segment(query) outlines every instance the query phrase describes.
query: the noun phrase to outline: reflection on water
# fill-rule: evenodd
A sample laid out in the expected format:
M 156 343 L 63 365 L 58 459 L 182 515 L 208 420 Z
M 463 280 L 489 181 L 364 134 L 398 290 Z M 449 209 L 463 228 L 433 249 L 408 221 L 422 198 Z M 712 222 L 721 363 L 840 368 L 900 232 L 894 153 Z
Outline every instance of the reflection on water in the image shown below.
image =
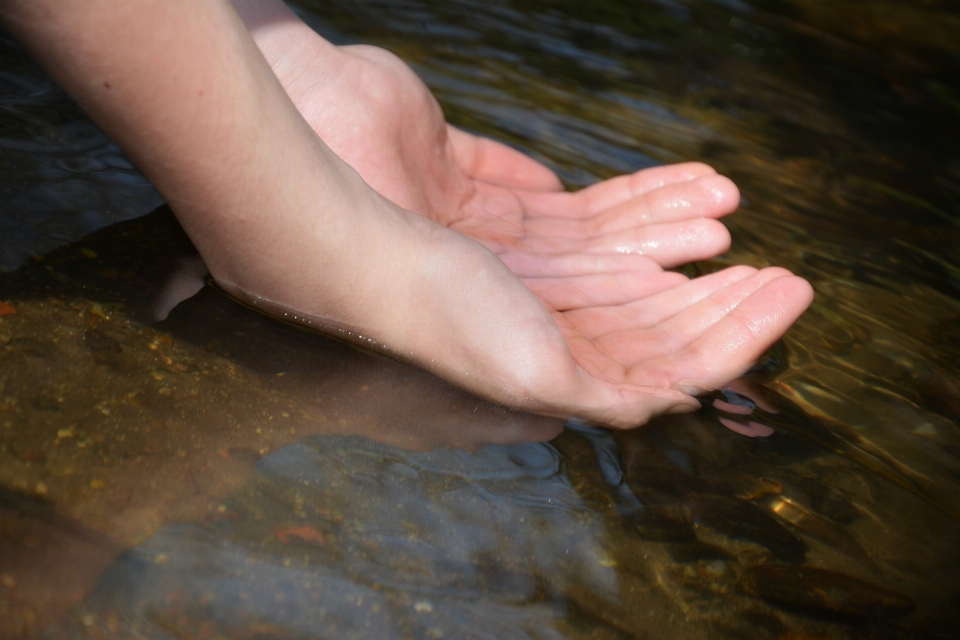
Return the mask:
M 960 18 L 947 2 L 716 0 L 575 3 L 568 0 L 303 2 L 302 15 L 334 41 L 381 43 L 408 60 L 437 93 L 451 122 L 513 144 L 553 166 L 570 186 L 664 162 L 703 159 L 738 181 L 745 207 L 729 221 L 735 246 L 722 258 L 688 267 L 695 274 L 738 263 L 783 265 L 813 281 L 816 303 L 760 371 L 706 401 L 700 413 L 657 420 L 642 429 L 618 434 L 507 411 L 475 399 L 416 370 L 257 315 L 208 288 L 167 312 L 203 282 L 196 255 L 166 210 L 105 229 L 0 277 L 0 636 L 33 637 L 67 612 L 50 637 L 247 638 L 375 637 L 538 638 L 949 638 L 960 623 L 960 255 L 960 163 L 957 159 Z M 9 268 L 106 223 L 152 209 L 155 196 L 115 150 L 6 39 L 0 57 L 0 226 L 0 257 Z

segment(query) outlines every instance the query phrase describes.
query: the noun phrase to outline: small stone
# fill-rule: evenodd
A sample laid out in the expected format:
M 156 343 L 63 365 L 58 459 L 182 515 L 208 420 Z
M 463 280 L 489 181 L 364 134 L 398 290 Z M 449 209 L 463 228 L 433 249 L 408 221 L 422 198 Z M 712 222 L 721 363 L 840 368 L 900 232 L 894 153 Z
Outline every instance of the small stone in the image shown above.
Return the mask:
M 13 575 L 7 574 L 2 574 L 0 577 L 0 582 L 8 588 L 14 588 L 16 585 L 16 580 Z
M 48 491 L 48 488 L 46 484 L 42 482 L 38 482 L 35 488 L 35 492 L 39 495 L 46 495 Z
M 715 577 L 719 577 L 723 575 L 726 571 L 727 567 L 726 563 L 720 560 L 714 560 L 705 566 L 704 569 L 707 573 Z
M 92 315 L 94 315 L 104 320 L 110 320 L 110 315 L 98 304 L 93 304 L 90 311 Z
M 72 428 L 65 428 L 57 430 L 57 439 L 66 439 L 75 437 Z
M 158 553 L 154 558 L 154 564 L 166 564 L 169 560 L 169 556 L 164 553 Z
M 0 316 L 17 314 L 17 309 L 10 305 L 0 301 Z
M 86 248 L 81 248 L 77 251 L 83 256 L 92 259 L 98 259 L 98 254 L 94 251 L 90 249 Z
M 101 479 L 93 479 L 90 483 L 90 488 L 93 489 L 98 490 L 102 489 L 106 487 L 106 482 Z
M 429 613 L 433 612 L 433 606 L 430 602 L 426 601 L 419 601 L 414 604 L 414 608 L 417 613 Z
M 938 433 L 936 429 L 931 423 L 925 423 L 913 429 L 912 432 L 917 435 L 925 437 L 935 437 Z

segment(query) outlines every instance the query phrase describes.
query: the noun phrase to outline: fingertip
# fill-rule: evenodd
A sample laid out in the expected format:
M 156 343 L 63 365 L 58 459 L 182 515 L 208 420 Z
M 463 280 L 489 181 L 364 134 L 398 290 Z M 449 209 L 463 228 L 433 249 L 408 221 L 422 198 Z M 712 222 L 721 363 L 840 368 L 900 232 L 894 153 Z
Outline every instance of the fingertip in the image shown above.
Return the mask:
M 714 234 L 714 242 L 712 246 L 712 255 L 707 257 L 714 257 L 723 253 L 729 250 L 732 244 L 732 236 L 726 226 L 722 223 L 716 220 L 709 220 L 712 234 Z
M 712 174 L 700 178 L 701 185 L 708 191 L 711 202 L 715 210 L 714 215 L 722 216 L 733 212 L 739 207 L 741 200 L 741 194 L 739 189 L 735 183 L 727 177 L 717 174 Z
M 784 270 L 787 273 L 781 277 L 776 279 L 776 283 L 781 289 L 781 293 L 785 298 L 789 299 L 796 310 L 796 317 L 803 313 L 812 303 L 815 296 L 815 292 L 811 284 L 803 278 Z
M 685 221 L 654 226 L 646 231 L 648 237 L 663 238 L 667 240 L 651 248 L 641 245 L 637 250 L 651 258 L 665 268 L 675 267 L 699 260 L 711 259 L 729 250 L 732 240 L 729 230 L 720 222 L 712 218 L 703 217 Z
M 815 292 L 810 282 L 803 278 L 795 275 L 793 277 L 793 284 L 797 289 L 798 297 L 806 301 L 807 308 L 813 301 L 815 296 Z

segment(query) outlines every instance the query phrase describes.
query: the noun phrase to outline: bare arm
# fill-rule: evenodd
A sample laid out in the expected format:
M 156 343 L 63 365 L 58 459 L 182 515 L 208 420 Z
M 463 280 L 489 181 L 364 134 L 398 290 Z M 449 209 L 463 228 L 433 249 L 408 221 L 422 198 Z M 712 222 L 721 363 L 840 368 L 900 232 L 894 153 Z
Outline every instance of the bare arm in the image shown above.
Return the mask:
M 13 0 L 2 5 L 4 20 L 67 90 L 128 153 L 168 200 L 216 275 L 229 280 L 239 279 L 237 263 L 249 258 L 223 247 L 259 245 L 280 226 L 304 224 L 304 209 L 309 209 L 314 228 L 327 221 L 314 207 L 304 207 L 322 197 L 334 209 L 345 204 L 342 200 L 365 190 L 362 182 L 316 137 L 297 112 L 227 0 L 140 0 L 134 3 L 112 0 Z

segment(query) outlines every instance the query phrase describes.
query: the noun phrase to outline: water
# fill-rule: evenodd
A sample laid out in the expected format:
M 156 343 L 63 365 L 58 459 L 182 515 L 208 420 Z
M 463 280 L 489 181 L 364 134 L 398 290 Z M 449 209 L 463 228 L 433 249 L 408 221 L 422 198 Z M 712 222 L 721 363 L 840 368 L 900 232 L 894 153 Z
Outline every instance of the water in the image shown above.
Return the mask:
M 434 90 L 453 124 L 508 142 L 551 165 L 572 188 L 639 167 L 702 159 L 736 180 L 744 195 L 743 209 L 727 221 L 735 242 L 727 255 L 686 268 L 699 274 L 737 263 L 783 265 L 813 282 L 816 302 L 757 372 L 696 414 L 659 419 L 636 431 L 613 433 L 502 410 L 409 367 L 261 317 L 207 288 L 163 317 L 174 294 L 195 282 L 195 254 L 166 211 L 84 234 L 153 209 L 159 200 L 148 184 L 8 39 L 0 42 L 0 260 L 0 298 L 19 312 L 0 317 L 0 626 L 5 636 L 196 638 L 936 638 L 952 638 L 960 609 L 960 292 L 959 15 L 949 2 L 847 1 L 470 2 L 302 2 L 303 17 L 333 41 L 381 44 L 406 59 Z M 770 437 L 747 438 L 721 425 L 721 419 L 741 431 L 775 431 Z

